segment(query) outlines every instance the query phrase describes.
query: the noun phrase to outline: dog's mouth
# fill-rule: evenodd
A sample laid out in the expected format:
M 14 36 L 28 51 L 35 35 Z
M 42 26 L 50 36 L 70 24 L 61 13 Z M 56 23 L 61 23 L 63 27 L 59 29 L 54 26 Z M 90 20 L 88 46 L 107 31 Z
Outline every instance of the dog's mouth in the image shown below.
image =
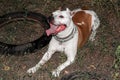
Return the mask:
M 56 25 L 51 23 L 50 24 L 50 28 L 46 30 L 47 37 L 48 36 L 54 34 L 55 35 L 60 32 L 64 30 L 65 30 L 66 26 L 65 24 Z

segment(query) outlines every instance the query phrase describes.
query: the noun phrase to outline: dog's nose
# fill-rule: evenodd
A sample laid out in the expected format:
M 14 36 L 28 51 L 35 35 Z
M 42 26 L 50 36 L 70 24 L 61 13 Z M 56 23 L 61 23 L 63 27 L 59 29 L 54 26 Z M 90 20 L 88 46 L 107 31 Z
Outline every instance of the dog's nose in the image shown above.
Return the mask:
M 53 22 L 54 20 L 54 19 L 53 15 L 52 15 L 48 17 L 48 22 Z

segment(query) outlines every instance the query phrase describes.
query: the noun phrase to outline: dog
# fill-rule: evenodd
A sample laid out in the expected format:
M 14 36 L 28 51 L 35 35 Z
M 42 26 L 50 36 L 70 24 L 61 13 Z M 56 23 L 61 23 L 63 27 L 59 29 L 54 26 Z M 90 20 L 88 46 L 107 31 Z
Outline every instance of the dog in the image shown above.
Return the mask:
M 55 77 L 59 77 L 60 72 L 75 61 L 75 58 L 77 51 L 78 48 L 83 46 L 88 39 L 92 41 L 96 40 L 95 39 L 96 31 L 100 24 L 100 21 L 98 17 L 94 11 L 90 10 L 86 10 L 78 9 L 71 11 L 67 8 L 65 9 L 67 10 L 56 10 L 56 11 L 51 14 L 53 15 L 49 18 L 50 28 L 51 29 L 46 30 L 47 36 L 52 35 L 52 38 L 49 44 L 48 50 L 47 51 L 39 62 L 38 64 L 37 64 L 33 67 L 28 70 L 27 73 L 35 73 L 41 66 L 47 62 L 56 51 L 64 52 L 67 57 L 67 59 L 64 63 L 59 66 L 54 70 L 52 71 L 52 75 Z

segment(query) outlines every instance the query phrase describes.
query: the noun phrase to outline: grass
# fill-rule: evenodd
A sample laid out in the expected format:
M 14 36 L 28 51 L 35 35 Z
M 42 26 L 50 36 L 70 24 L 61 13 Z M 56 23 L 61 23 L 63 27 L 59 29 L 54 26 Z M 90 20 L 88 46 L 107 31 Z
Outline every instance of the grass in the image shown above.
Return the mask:
M 120 5 L 119 0 L 80 0 L 82 1 L 76 0 L 64 0 L 66 1 L 58 0 L 33 0 L 10 0 L 4 1 L 6 0 L 1 0 L 0 3 L 0 15 L 2 15 L 6 13 L 17 11 L 37 11 L 44 14 L 44 15 L 48 16 L 55 10 L 59 7 L 61 6 L 68 7 L 72 10 L 73 9 L 79 8 L 86 5 L 91 9 L 95 11 L 98 15 L 100 19 L 101 23 L 96 36 L 96 40 L 94 42 L 90 42 L 88 41 L 86 45 L 78 51 L 77 60 L 76 58 L 75 64 L 71 65 L 71 67 L 69 67 L 69 70 L 74 71 L 82 71 L 83 69 L 87 71 L 88 70 L 87 67 L 92 64 L 96 66 L 96 70 L 91 70 L 93 71 L 100 72 L 107 74 L 113 77 L 114 80 L 119 80 L 120 72 L 119 74 L 120 64 L 120 54 L 119 47 L 120 43 L 119 34 L 119 29 L 120 9 L 119 10 Z M 10 69 L 12 66 L 13 73 L 10 72 L 12 72 L 11 70 L 7 71 L 2 71 L 0 75 L 1 76 L 2 74 L 2 77 L 0 77 L 0 80 L 2 80 L 6 79 L 6 76 L 12 80 L 11 76 L 12 77 L 14 77 L 14 79 L 18 78 L 18 77 L 22 79 L 32 78 L 34 78 L 40 80 L 44 80 L 48 78 L 48 80 L 56 80 L 56 78 L 53 78 L 51 75 L 51 70 L 52 70 L 54 66 L 49 63 L 46 64 L 46 69 L 39 70 L 38 73 L 35 74 L 30 77 L 30 78 L 28 76 L 24 76 L 24 71 L 25 71 L 31 66 L 28 64 L 33 63 L 30 65 L 34 66 L 34 63 L 36 63 L 39 61 L 35 61 L 38 56 L 43 52 L 43 54 L 46 50 L 44 51 L 40 51 L 39 54 L 31 55 L 27 55 L 26 57 L 20 58 L 13 56 L 15 57 L 10 56 L 6 57 L 1 57 L 3 55 L 0 55 L 0 63 L 0 67 L 3 67 L 3 64 L 6 64 L 6 66 L 10 66 Z M 25 29 L 24 26 L 26 25 L 22 25 L 21 23 L 17 23 L 19 24 L 6 28 L 6 30 L 0 33 L 6 32 L 7 33 L 7 37 L 5 38 L 4 36 L 0 36 L 1 41 L 6 41 L 9 43 L 14 42 L 18 42 L 14 40 L 15 36 L 18 36 L 20 34 L 19 36 L 24 33 L 17 33 L 16 30 L 17 29 L 18 31 L 23 30 L 23 32 L 25 32 L 25 30 L 28 29 L 28 32 L 25 33 L 27 35 L 30 35 L 30 33 L 34 33 L 34 32 L 32 28 L 27 28 Z M 53 63 L 58 60 L 55 59 L 60 59 L 60 61 L 59 63 L 63 63 L 66 59 L 65 55 L 61 54 L 60 54 L 58 58 L 53 58 Z M 104 57 L 107 55 L 112 55 L 110 56 L 106 57 L 111 59 L 110 57 L 114 58 L 113 63 L 111 60 L 111 62 L 104 59 Z M 108 67 L 104 69 L 105 68 L 102 67 L 108 65 L 113 65 L 114 69 L 111 70 L 111 67 Z M 27 66 L 24 70 L 21 66 L 23 64 Z M 19 43 L 22 43 L 20 42 L 25 39 L 23 38 L 21 38 L 22 40 L 20 40 Z M 18 71 L 14 68 L 18 68 L 19 73 L 16 72 Z M 98 54 L 99 54 L 96 59 L 95 55 Z M 71 68 L 75 66 L 79 66 L 76 68 Z M 20 26 L 19 29 L 15 26 Z M 108 69 L 109 68 L 109 69 L 108 73 L 107 71 L 104 71 Z M 22 61 L 23 59 L 24 58 L 27 60 Z M 20 65 L 19 68 L 14 66 L 17 66 Z M 16 60 L 19 64 L 15 63 Z M 61 74 L 62 77 L 65 74 Z M 37 34 L 35 32 L 35 35 L 31 35 L 34 36 Z M 20 73 L 21 75 L 19 76 L 18 74 Z M 34 29 L 38 29 L 39 28 L 34 28 Z M 34 38 L 36 37 L 32 37 L 32 39 Z M 28 41 L 28 39 L 25 40 Z M 58 66 L 60 64 L 56 65 Z M 1 72 L 1 68 L 0 70 Z
M 4 28 L 1 29 L 1 34 L 0 35 L 1 41 L 3 41 L 4 42 L 5 40 L 5 44 L 6 43 L 21 44 L 21 42 L 25 43 L 30 41 L 35 40 L 35 36 L 33 35 L 36 35 L 38 37 L 41 35 L 37 33 L 41 32 L 41 30 L 44 30 L 38 26 L 40 26 L 40 25 L 35 23 L 29 22 L 28 23 L 25 19 L 24 21 L 22 21 L 16 22 L 18 21 L 13 22 L 8 25 L 5 25 Z M 24 38 L 24 39 L 21 38 L 25 37 Z M 36 29 L 33 29 L 34 28 Z M 24 35 L 25 34 L 27 35 Z M 16 42 L 18 43 L 15 43 Z
M 113 68 L 114 66 L 115 72 L 114 71 L 113 76 L 114 80 L 119 80 L 119 75 L 120 75 L 119 71 L 120 67 L 120 45 L 119 45 L 116 50 L 115 53 L 115 58 Z
M 116 50 L 115 53 L 116 60 L 115 61 L 115 68 L 118 69 L 119 69 L 120 63 L 120 45 L 119 45 Z

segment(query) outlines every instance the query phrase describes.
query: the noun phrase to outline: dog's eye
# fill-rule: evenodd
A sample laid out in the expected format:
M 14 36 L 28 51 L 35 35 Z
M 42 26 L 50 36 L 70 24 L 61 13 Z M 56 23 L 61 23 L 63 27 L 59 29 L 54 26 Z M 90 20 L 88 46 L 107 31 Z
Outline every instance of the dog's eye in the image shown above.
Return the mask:
M 58 17 L 63 18 L 65 17 L 61 15 Z

